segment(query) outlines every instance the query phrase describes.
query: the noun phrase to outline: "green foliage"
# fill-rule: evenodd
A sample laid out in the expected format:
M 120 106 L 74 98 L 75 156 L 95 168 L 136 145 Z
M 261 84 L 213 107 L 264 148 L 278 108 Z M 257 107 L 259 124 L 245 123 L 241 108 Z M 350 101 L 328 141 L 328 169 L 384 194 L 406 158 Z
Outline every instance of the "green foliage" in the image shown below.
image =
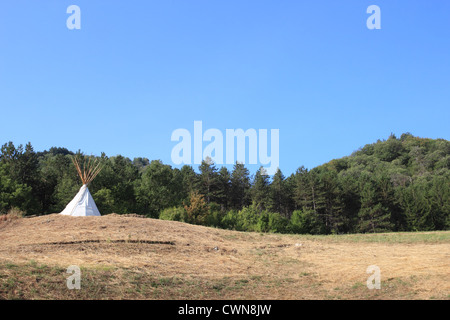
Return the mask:
M 224 215 L 221 222 L 221 226 L 224 228 L 241 231 L 270 232 L 285 233 L 289 231 L 288 227 L 289 221 L 278 213 L 270 212 L 266 210 L 261 210 L 259 206 L 255 203 L 239 211 L 231 210 Z
M 111 190 L 107 188 L 102 188 L 93 194 L 94 199 L 95 197 L 95 202 L 99 211 L 103 213 L 103 214 L 114 213 L 116 207 L 115 205 L 115 201 Z
M 256 231 L 262 232 L 285 233 L 288 231 L 289 220 L 283 217 L 278 213 L 271 212 L 267 211 L 264 211 L 259 214 Z
M 80 182 L 75 181 L 74 177 L 68 175 L 64 175 L 60 180 L 55 189 L 53 196 L 53 204 L 50 208 L 51 212 L 55 213 L 56 212 L 61 212 L 74 197 L 80 189 Z
M 220 210 L 223 211 L 227 210 L 231 205 L 231 175 L 227 168 L 223 167 L 219 170 L 218 175 L 217 181 L 218 189 L 216 195 L 216 200 L 218 205 L 220 205 Z
M 209 210 L 208 214 L 206 218 L 205 225 L 213 227 L 217 227 L 222 228 L 222 220 L 224 216 L 225 212 L 222 208 L 222 206 L 216 203 L 212 202 L 208 205 L 208 210 Z
M 32 192 L 31 187 L 17 182 L 8 175 L 8 171 L 7 165 L 0 163 L 0 213 L 6 213 L 9 209 L 16 208 L 26 212 L 30 210 L 30 205 L 32 197 Z
M 270 197 L 270 178 L 267 174 L 263 167 L 257 170 L 255 175 L 251 189 L 251 196 L 254 203 L 261 209 L 268 209 L 270 201 L 269 195 Z
M 150 164 L 144 171 L 140 180 L 137 181 L 135 187 L 135 193 L 137 202 L 141 212 L 150 216 L 157 218 L 161 210 L 182 204 L 177 196 L 179 192 L 180 181 L 177 181 L 177 177 L 171 167 L 162 163 L 163 162 L 154 160 Z
M 290 219 L 288 228 L 292 233 L 307 234 L 324 234 L 326 229 L 323 222 L 316 213 L 312 210 L 304 210 L 306 211 L 299 210 L 295 210 L 292 214 Z
M 240 231 L 259 231 L 258 222 L 259 215 L 261 212 L 254 203 L 251 206 L 245 207 L 238 212 L 238 218 L 236 229 Z
M 236 162 L 234 166 L 233 170 L 231 174 L 231 182 L 230 203 L 231 207 L 238 210 L 243 208 L 251 203 L 251 199 L 250 192 L 251 186 L 249 174 L 248 170 L 242 163 Z
M 136 203 L 135 192 L 135 184 L 140 181 L 140 177 L 139 170 L 143 170 L 139 161 L 137 166 L 129 159 L 119 155 L 114 157 L 108 158 L 104 155 L 102 155 L 101 160 L 102 170 L 94 180 L 89 188 L 94 193 L 102 189 L 110 189 L 110 196 L 114 202 L 108 201 L 110 207 L 105 208 L 109 211 L 121 214 L 126 213 L 135 212 L 139 209 Z M 103 193 L 102 196 L 107 195 Z
M 369 180 L 363 184 L 361 192 L 361 208 L 358 214 L 359 222 L 358 227 L 358 231 L 362 233 L 369 232 L 382 232 L 391 230 L 392 228 L 390 221 L 390 211 L 384 206 L 383 206 L 380 192 L 382 192 L 376 188 L 381 186 L 381 182 L 377 184 L 375 180 Z
M 200 175 L 199 173 L 197 187 L 199 192 L 205 196 L 205 200 L 208 204 L 213 201 L 217 201 L 218 197 L 218 192 L 220 185 L 219 179 L 219 175 L 217 169 L 211 159 L 209 157 L 203 161 L 199 167 Z
M 161 161 L 142 158 L 129 159 L 120 155 L 108 157 L 104 154 L 97 158 L 101 162 L 103 169 L 89 187 L 99 209 L 104 214 L 114 212 L 120 214 L 134 212 L 157 218 L 180 221 L 242 231 L 321 234 L 335 234 L 365 232 L 439 230 L 450 230 L 450 142 L 446 140 L 419 138 L 405 132 L 399 139 L 392 134 L 387 140 L 366 145 L 347 157 L 332 160 L 311 170 L 301 167 L 293 174 L 286 178 L 279 169 L 272 177 L 265 175 L 262 167 L 251 179 L 248 169 L 241 163 L 236 162 L 231 172 L 225 167 L 218 168 L 210 159 L 205 159 L 199 167 L 198 173 L 190 166 L 185 165 L 180 169 L 165 165 Z M 14 207 L 28 214 L 43 214 L 61 212 L 82 186 L 70 158 L 74 153 L 64 148 L 52 148 L 46 151 L 36 153 L 30 143 L 17 146 L 10 142 L 0 146 L 0 213 L 4 213 Z M 85 157 L 79 150 L 76 155 Z
M 291 194 L 287 184 L 284 176 L 280 169 L 277 170 L 272 179 L 269 189 L 269 204 L 268 208 L 270 211 L 277 212 L 284 215 L 286 217 L 289 215 L 290 203 L 289 199 L 291 198 Z
M 450 214 L 450 190 L 449 177 L 450 173 L 446 172 L 439 176 L 435 176 L 428 179 L 418 179 L 414 181 L 408 186 L 397 191 L 400 203 L 408 226 L 408 230 L 413 231 L 424 231 L 449 229 L 448 221 Z
M 238 211 L 234 210 L 230 210 L 226 212 L 221 221 L 221 227 L 226 229 L 233 230 L 241 230 L 241 229 L 238 223 L 239 219 L 239 216 Z
M 38 158 L 30 143 L 24 147 L 20 145 L 16 148 L 11 141 L 1 147 L 0 164 L 3 168 L 2 170 L 3 182 L 3 187 L 0 186 L 3 200 L 1 200 L 5 206 L 11 206 L 11 203 L 18 203 L 17 207 L 23 210 L 29 214 L 35 213 L 41 209 L 38 199 L 39 193 Z
M 67 154 L 60 153 L 62 152 L 53 151 L 57 153 L 45 152 L 41 154 L 39 162 L 40 183 L 40 187 L 38 191 L 43 213 L 56 212 L 62 207 L 63 209 L 67 203 L 58 204 L 57 201 L 56 192 L 58 184 L 62 183 L 63 177 L 69 177 L 73 180 L 74 184 L 77 184 L 79 180 L 77 176 L 76 170 Z M 51 150 L 56 148 L 52 148 Z
M 167 220 L 185 222 L 189 222 L 186 211 L 183 207 L 173 207 L 171 208 L 167 208 L 163 210 L 160 214 L 159 218 L 163 220 Z
M 390 162 L 396 159 L 401 155 L 404 150 L 403 149 L 403 145 L 401 141 L 397 140 L 395 136 L 391 135 L 387 141 L 383 143 L 378 143 L 374 145 L 374 155 L 382 161 L 385 161 Z

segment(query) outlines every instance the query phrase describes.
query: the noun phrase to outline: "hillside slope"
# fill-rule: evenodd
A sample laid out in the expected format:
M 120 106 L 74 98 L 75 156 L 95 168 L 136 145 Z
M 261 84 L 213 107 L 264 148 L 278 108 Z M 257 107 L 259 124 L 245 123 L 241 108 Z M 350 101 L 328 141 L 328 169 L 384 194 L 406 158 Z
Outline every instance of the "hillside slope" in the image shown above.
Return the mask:
M 450 232 L 410 233 L 334 236 L 308 236 L 250 233 L 210 228 L 177 222 L 129 216 L 111 215 L 99 217 L 73 217 L 53 214 L 39 217 L 19 219 L 0 223 L 0 298 L 75 298 L 200 299 L 242 298 L 247 299 L 351 299 L 429 298 L 448 299 L 450 292 L 449 264 L 450 260 Z M 65 286 L 66 268 L 71 265 L 79 265 L 85 277 L 80 292 L 69 291 Z M 370 290 L 366 288 L 367 268 L 372 264 L 381 268 L 382 290 Z

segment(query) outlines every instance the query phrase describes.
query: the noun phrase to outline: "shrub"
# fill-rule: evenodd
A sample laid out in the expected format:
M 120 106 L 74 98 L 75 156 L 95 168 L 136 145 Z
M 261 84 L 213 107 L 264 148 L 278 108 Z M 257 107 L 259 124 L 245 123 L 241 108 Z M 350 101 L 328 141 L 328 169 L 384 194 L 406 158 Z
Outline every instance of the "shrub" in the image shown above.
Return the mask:
M 222 217 L 221 222 L 222 227 L 226 229 L 235 230 L 239 230 L 237 229 L 238 215 L 239 215 L 237 211 L 233 210 L 229 210 L 231 211 L 226 212 L 226 214 Z
M 290 231 L 294 233 L 305 234 L 325 234 L 325 227 L 322 222 L 314 211 L 310 210 L 304 210 L 306 211 L 299 210 L 295 210 L 292 214 L 289 223 L 288 227 Z
M 288 232 L 288 228 L 289 220 L 283 217 L 278 213 L 271 212 L 265 211 L 260 214 L 258 224 L 258 231 L 263 232 L 285 233 Z
M 174 207 L 170 208 L 167 208 L 163 210 L 160 214 L 159 218 L 163 220 L 169 220 L 174 221 L 187 222 L 187 215 L 185 209 L 182 207 Z
M 7 215 L 12 218 L 15 219 L 23 218 L 25 216 L 25 212 L 16 207 L 12 207 L 9 211 L 8 209 Z
M 110 189 L 104 188 L 102 188 L 95 193 L 93 197 L 94 197 L 97 206 L 99 210 L 102 214 L 105 214 L 114 212 L 114 198 Z
M 0 222 L 5 221 L 9 221 L 19 219 L 24 217 L 25 215 L 25 213 L 23 211 L 16 207 L 11 207 L 13 208 L 9 209 L 7 213 L 3 215 L 0 216 Z
M 217 227 L 222 228 L 222 220 L 224 216 L 224 211 L 223 213 L 219 205 L 213 202 L 211 202 L 208 207 L 209 211 L 205 222 L 207 226 Z
M 237 227 L 236 229 L 240 231 L 258 231 L 258 227 L 259 211 L 258 206 L 254 204 L 252 205 L 244 208 L 238 212 L 238 216 Z
M 196 224 L 204 225 L 207 221 L 209 213 L 209 208 L 205 200 L 203 195 L 202 195 L 196 191 L 190 193 L 189 205 L 185 204 L 184 206 L 187 216 L 187 222 L 191 223 Z

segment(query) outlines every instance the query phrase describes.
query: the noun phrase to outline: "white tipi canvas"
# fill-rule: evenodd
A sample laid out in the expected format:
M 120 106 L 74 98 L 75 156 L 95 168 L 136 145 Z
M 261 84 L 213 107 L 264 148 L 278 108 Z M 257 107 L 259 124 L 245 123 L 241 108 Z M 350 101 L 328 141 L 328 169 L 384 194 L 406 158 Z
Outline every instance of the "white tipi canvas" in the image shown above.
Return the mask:
M 80 189 L 76 196 L 73 199 L 60 214 L 74 216 L 101 216 L 101 215 L 92 197 L 86 184 L 85 183 Z

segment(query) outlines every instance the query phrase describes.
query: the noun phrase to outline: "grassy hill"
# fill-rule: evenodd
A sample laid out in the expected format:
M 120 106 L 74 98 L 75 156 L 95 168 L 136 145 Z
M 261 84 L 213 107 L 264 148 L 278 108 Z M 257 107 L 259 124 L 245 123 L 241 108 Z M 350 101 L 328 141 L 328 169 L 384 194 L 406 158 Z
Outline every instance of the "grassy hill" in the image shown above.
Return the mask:
M 7 299 L 381 299 L 450 299 L 449 259 L 450 255 L 450 232 L 391 233 L 319 236 L 273 234 L 224 230 L 170 221 L 115 214 L 99 217 L 72 217 L 53 214 L 44 216 L 0 221 L 0 299 Z M 69 290 L 66 285 L 67 269 L 71 264 L 81 267 L 81 290 Z M 366 268 L 371 265 L 378 265 L 381 271 L 381 290 L 368 290 Z

